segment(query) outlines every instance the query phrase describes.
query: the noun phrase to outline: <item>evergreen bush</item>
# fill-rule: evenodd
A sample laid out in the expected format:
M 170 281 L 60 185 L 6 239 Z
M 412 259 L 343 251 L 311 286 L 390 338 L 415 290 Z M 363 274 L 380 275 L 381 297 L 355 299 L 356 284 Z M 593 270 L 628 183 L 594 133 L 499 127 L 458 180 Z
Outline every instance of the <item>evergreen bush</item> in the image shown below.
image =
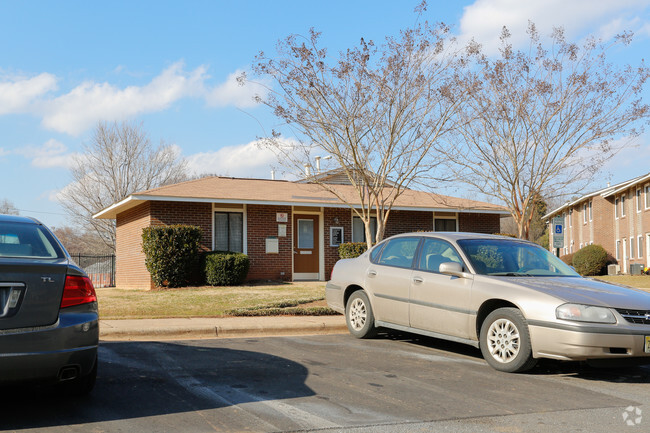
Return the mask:
M 573 260 L 573 265 L 578 273 L 584 276 L 598 275 L 602 275 L 606 269 L 608 252 L 600 245 L 588 245 L 575 253 Z
M 225 286 L 240 285 L 246 279 L 250 265 L 249 257 L 245 254 L 233 252 L 211 252 L 204 255 L 204 271 L 206 283 L 213 286 Z
M 363 254 L 367 249 L 367 244 L 364 242 L 349 242 L 347 243 L 343 243 L 339 245 L 338 250 L 339 257 L 342 259 L 355 258 Z
M 157 287 L 181 287 L 190 284 L 192 275 L 197 266 L 199 254 L 199 248 L 202 233 L 200 227 L 185 225 L 171 225 L 169 226 L 156 226 L 144 228 L 142 234 L 142 247 L 145 254 L 145 265 L 151 276 L 154 283 Z

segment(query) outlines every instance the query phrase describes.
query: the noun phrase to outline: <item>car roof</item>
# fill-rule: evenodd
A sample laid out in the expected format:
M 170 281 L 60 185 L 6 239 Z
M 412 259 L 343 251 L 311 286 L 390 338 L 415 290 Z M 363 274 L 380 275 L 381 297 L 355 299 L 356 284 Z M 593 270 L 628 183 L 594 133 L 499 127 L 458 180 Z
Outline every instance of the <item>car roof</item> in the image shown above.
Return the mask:
M 16 215 L 10 215 L 0 214 L 0 223 L 14 223 L 35 224 L 42 225 L 42 223 L 36 219 L 31 217 L 22 216 Z
M 392 237 L 400 237 L 405 236 L 409 237 L 416 236 L 420 236 L 435 237 L 451 241 L 456 241 L 466 239 L 495 239 L 519 241 L 524 241 L 524 240 L 507 236 L 480 233 L 462 232 L 413 232 L 409 233 L 403 233 Z

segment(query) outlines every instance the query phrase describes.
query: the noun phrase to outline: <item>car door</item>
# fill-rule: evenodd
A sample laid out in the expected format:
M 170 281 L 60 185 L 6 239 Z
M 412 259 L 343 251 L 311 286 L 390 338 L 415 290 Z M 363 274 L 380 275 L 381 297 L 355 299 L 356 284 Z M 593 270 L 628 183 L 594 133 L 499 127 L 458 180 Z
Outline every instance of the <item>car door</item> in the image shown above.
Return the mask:
M 409 326 L 409 293 L 411 281 L 413 264 L 420 237 L 398 237 L 388 241 L 376 262 L 372 263 L 367 269 L 366 286 L 372 298 L 372 303 L 376 320 L 405 326 Z
M 425 237 L 421 246 L 418 262 L 413 271 L 410 289 L 409 314 L 411 327 L 457 337 L 469 338 L 470 334 L 469 330 L 470 316 L 477 313 L 469 309 L 471 292 L 473 280 L 439 273 L 439 264 L 447 262 L 457 262 L 466 267 L 453 245 L 446 241 L 438 238 Z

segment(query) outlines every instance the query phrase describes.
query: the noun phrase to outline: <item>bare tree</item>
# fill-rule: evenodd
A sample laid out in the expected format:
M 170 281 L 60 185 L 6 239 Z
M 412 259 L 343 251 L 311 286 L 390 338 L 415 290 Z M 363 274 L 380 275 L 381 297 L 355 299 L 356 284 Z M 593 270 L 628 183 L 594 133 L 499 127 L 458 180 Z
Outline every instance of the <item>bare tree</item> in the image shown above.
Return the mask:
M 111 220 L 93 219 L 92 215 L 135 192 L 185 180 L 186 176 L 186 162 L 182 160 L 172 146 L 162 143 L 155 149 L 141 124 L 100 122 L 96 127 L 91 142 L 84 146 L 84 153 L 74 159 L 74 163 L 71 169 L 72 181 L 60 194 L 59 201 L 76 223 L 80 223 L 84 229 L 96 232 L 107 246 L 114 249 L 115 241 L 115 222 Z
M 113 253 L 113 248 L 107 246 L 95 231 L 84 231 L 76 227 L 66 226 L 52 228 L 52 231 L 65 247 L 70 254 L 95 255 L 107 255 Z
M 332 157 L 323 168 L 334 167 L 341 170 L 355 188 L 357 195 L 355 200 L 342 196 L 340 187 L 322 182 L 316 172 L 306 176 L 308 181 L 317 183 L 350 206 L 364 224 L 367 243 L 372 244 L 371 212 L 376 212 L 376 241 L 383 238 L 386 223 L 395 200 L 417 180 L 422 180 L 440 162 L 431 150 L 433 145 L 452 128 L 455 114 L 462 101 L 450 79 L 461 61 L 453 49 L 453 41 L 446 26 L 424 23 L 402 32 L 398 38 L 388 38 L 379 48 L 371 41 L 361 40 L 359 46 L 340 53 L 338 58 L 332 59 L 320 44 L 319 33 L 312 29 L 308 37 L 292 35 L 279 42 L 276 57 L 267 57 L 263 52 L 257 56 L 253 69 L 255 73 L 274 84 L 265 97 L 259 97 L 295 136 L 286 141 L 276 130 L 261 140 L 264 145 L 277 153 L 280 164 L 293 175 L 302 177 L 305 167 L 313 169 L 316 158 Z
M 11 215 L 19 215 L 19 211 L 11 201 L 5 198 L 0 201 L 0 214 Z
M 526 51 L 515 51 L 509 41 L 510 35 L 505 26 L 502 32 L 500 54 L 496 59 L 481 54 L 479 44 L 471 43 L 467 48 L 477 59 L 474 68 L 469 68 L 460 82 L 471 96 L 463 106 L 460 127 L 453 143 L 437 148 L 451 163 L 457 181 L 464 182 L 475 190 L 505 203 L 517 225 L 519 238 L 528 238 L 535 207 L 541 197 L 551 201 L 562 195 L 577 194 L 586 187 L 605 161 L 641 132 L 650 112 L 648 106 L 642 103 L 641 93 L 650 73 L 643 63 L 638 66 L 617 67 L 607 61 L 606 55 L 610 46 L 630 43 L 631 35 L 625 34 L 618 37 L 609 45 L 591 38 L 581 47 L 565 40 L 563 29 L 555 29 L 546 48 L 532 22 L 529 26 L 530 48 Z

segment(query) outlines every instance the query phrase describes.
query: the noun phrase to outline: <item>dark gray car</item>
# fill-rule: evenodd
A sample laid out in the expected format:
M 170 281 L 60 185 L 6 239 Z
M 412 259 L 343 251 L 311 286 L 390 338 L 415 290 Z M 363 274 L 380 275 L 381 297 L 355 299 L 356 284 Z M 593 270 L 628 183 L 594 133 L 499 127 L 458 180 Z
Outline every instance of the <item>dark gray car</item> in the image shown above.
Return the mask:
M 65 382 L 72 392 L 80 394 L 90 392 L 94 385 L 97 371 L 98 323 L 98 312 L 96 295 L 92 283 L 82 269 L 75 265 L 66 251 L 53 234 L 37 220 L 25 217 L 0 215 L 0 384 L 23 381 Z

